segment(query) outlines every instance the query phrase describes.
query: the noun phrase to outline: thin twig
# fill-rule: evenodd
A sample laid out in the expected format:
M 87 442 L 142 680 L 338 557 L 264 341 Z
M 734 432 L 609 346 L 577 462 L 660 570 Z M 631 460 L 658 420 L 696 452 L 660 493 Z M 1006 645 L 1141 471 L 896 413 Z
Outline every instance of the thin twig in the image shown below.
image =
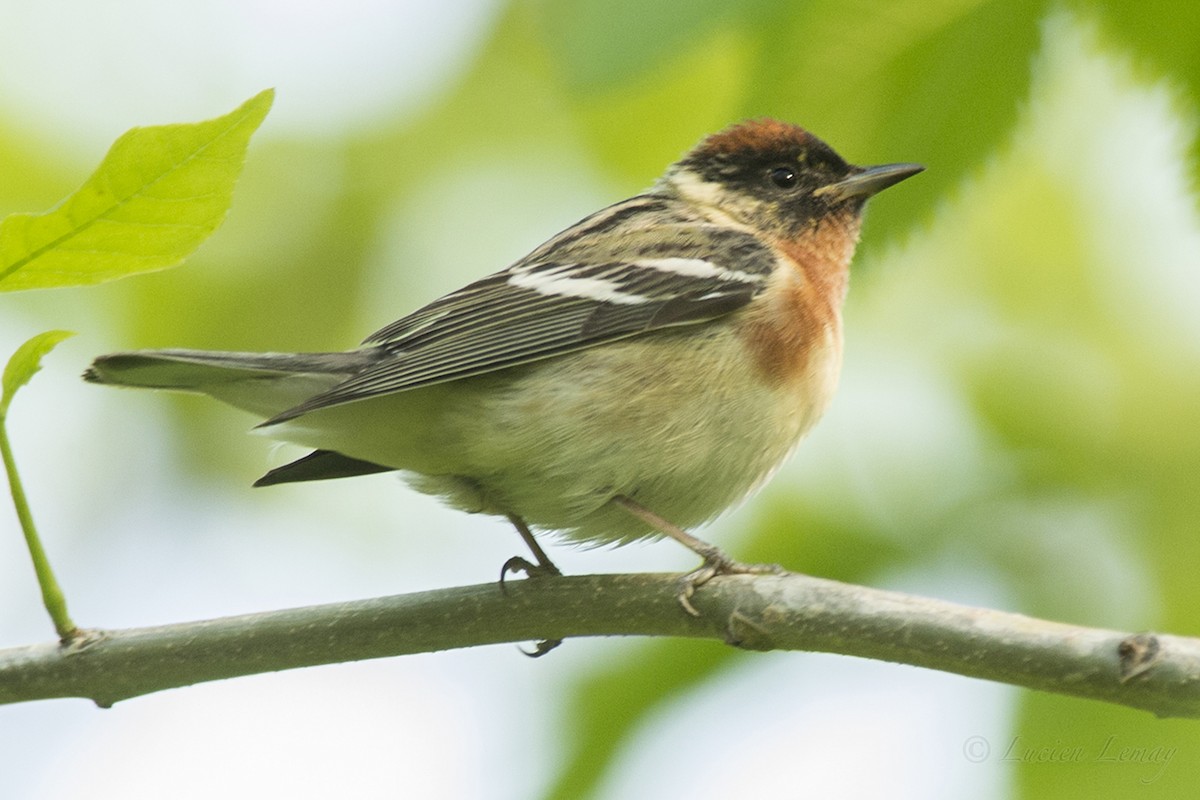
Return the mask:
M 0 455 L 7 478 L 13 502 L 32 562 L 43 599 L 43 603 L 53 623 L 62 643 L 67 643 L 80 632 L 68 613 L 65 596 L 56 578 L 38 533 L 20 477 L 7 432 L 6 424 L 7 408 L 0 409 Z

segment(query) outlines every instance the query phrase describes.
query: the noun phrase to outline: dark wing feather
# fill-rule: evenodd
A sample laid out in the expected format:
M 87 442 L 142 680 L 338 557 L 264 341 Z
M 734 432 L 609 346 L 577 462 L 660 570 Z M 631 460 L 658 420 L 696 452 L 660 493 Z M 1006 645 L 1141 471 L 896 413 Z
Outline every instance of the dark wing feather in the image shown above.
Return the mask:
M 282 466 L 273 469 L 257 480 L 253 485 L 259 487 L 295 482 L 333 479 L 358 476 L 383 472 L 394 471 L 394 468 L 346 456 L 334 451 L 324 450 L 316 450 L 303 457 Z
M 373 334 L 363 344 L 384 356 L 334 387 L 263 423 L 269 426 L 320 408 L 499 370 L 671 326 L 694 324 L 718 318 L 741 308 L 763 289 L 775 261 L 771 249 L 751 234 L 686 217 L 683 209 L 664 226 L 661 215 L 652 228 L 636 224 L 645 215 L 631 214 L 622 206 L 650 201 L 636 198 L 601 212 L 569 229 L 508 269 L 486 277 L 437 300 Z

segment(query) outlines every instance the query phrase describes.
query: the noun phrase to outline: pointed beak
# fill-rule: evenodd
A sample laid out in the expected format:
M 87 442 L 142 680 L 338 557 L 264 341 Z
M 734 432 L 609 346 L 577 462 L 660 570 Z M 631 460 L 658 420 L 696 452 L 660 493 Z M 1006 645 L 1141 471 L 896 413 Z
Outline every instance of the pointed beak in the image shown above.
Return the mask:
M 858 172 L 840 181 L 818 188 L 813 192 L 813 196 L 824 196 L 834 203 L 854 198 L 866 199 L 889 187 L 894 185 L 924 170 L 922 165 L 907 163 L 897 163 L 863 168 Z

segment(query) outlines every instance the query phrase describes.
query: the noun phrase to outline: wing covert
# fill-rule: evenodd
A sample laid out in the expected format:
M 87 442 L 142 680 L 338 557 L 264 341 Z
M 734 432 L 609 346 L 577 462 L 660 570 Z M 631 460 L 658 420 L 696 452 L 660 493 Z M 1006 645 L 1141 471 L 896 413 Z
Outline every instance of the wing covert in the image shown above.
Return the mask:
M 387 354 L 345 381 L 264 423 L 270 425 L 324 407 L 486 373 L 666 327 L 701 323 L 734 312 L 763 290 L 776 260 L 770 248 L 750 233 L 679 216 L 646 225 L 622 206 L 647 199 L 636 198 L 592 215 L 505 270 L 489 275 L 433 302 L 374 333 L 363 345 Z

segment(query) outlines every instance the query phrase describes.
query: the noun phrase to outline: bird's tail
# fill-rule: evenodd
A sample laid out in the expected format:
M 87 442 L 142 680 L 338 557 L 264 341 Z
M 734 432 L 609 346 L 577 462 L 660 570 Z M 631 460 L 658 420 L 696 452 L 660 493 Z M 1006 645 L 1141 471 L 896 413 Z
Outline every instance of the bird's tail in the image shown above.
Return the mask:
M 378 356 L 370 350 L 363 350 L 333 353 L 252 353 L 170 349 L 115 353 L 98 357 L 82 376 L 89 382 L 111 385 L 184 391 L 206 394 L 236 407 L 269 417 L 288 409 L 319 393 L 326 391 L 374 361 Z

